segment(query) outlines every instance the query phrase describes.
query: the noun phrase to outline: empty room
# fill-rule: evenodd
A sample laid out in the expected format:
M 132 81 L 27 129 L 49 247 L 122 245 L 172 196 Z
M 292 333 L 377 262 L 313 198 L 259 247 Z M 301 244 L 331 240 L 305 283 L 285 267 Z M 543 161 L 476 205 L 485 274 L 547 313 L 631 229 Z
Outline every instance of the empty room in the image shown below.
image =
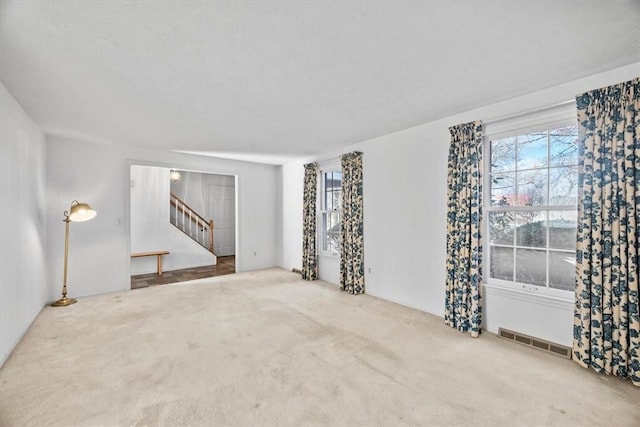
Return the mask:
M 640 4 L 637 0 L 499 1 L 154 1 L 0 0 L 0 426 L 610 426 L 640 426 Z

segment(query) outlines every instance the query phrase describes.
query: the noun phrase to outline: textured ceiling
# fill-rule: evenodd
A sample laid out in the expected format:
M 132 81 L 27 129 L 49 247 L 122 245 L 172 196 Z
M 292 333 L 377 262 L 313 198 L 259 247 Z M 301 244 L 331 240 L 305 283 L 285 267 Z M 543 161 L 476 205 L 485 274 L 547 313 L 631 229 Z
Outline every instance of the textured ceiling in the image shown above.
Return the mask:
M 370 2 L 319 2 L 61 1 L 4 1 L 0 3 L 0 79 L 30 115 L 48 133 L 164 149 L 204 152 L 276 162 L 315 154 L 613 68 L 640 61 L 640 3 L 636 1 L 484 1 Z

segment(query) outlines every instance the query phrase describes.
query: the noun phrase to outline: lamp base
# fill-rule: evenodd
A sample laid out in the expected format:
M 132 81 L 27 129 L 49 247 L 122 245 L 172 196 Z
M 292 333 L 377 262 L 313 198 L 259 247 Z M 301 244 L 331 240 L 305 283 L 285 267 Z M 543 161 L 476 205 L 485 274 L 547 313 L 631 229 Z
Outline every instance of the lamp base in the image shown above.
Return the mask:
M 73 304 L 77 302 L 77 300 L 72 298 L 70 298 L 64 297 L 60 299 L 52 303 L 51 302 L 51 306 L 57 307 L 62 306 L 67 306 Z

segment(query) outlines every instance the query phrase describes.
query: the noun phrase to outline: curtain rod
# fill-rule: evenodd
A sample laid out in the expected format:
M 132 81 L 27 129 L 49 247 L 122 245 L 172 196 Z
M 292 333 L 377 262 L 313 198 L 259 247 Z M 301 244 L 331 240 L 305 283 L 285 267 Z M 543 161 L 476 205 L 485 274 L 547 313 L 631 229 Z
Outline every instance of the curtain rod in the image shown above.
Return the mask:
M 515 118 L 549 110 L 566 105 L 571 103 L 575 103 L 575 99 L 570 99 L 572 100 L 567 100 L 554 104 L 538 108 L 520 112 L 492 119 L 487 121 L 483 121 L 483 125 L 489 124 L 493 124 L 499 122 Z

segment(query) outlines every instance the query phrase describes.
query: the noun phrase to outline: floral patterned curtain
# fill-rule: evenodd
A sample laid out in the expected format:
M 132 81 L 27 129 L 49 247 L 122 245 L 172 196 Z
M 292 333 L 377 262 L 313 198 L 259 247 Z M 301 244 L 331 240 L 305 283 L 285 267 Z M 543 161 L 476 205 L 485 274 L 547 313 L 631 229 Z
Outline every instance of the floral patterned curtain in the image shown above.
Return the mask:
M 573 357 L 580 365 L 624 378 L 630 378 L 635 386 L 640 386 L 640 308 L 639 285 L 640 201 L 640 77 L 624 83 L 596 90 L 577 96 L 578 119 L 580 135 L 579 146 L 580 153 L 579 210 L 577 245 Z
M 361 294 L 365 292 L 364 273 L 363 217 L 363 185 L 362 152 L 353 152 L 341 156 L 343 182 L 342 197 L 342 228 L 340 274 L 340 289 L 351 294 Z
M 451 141 L 448 160 L 448 191 L 446 284 L 445 323 L 463 332 L 470 331 L 472 337 L 476 337 L 480 334 L 482 313 L 481 298 L 481 273 L 482 257 L 481 234 L 482 204 L 482 122 L 477 121 L 450 127 Z
M 303 241 L 302 278 L 306 280 L 314 280 L 318 278 L 317 267 L 316 242 L 316 228 L 317 224 L 316 219 L 317 185 L 318 173 L 318 165 L 314 162 L 305 165 L 303 204 Z

